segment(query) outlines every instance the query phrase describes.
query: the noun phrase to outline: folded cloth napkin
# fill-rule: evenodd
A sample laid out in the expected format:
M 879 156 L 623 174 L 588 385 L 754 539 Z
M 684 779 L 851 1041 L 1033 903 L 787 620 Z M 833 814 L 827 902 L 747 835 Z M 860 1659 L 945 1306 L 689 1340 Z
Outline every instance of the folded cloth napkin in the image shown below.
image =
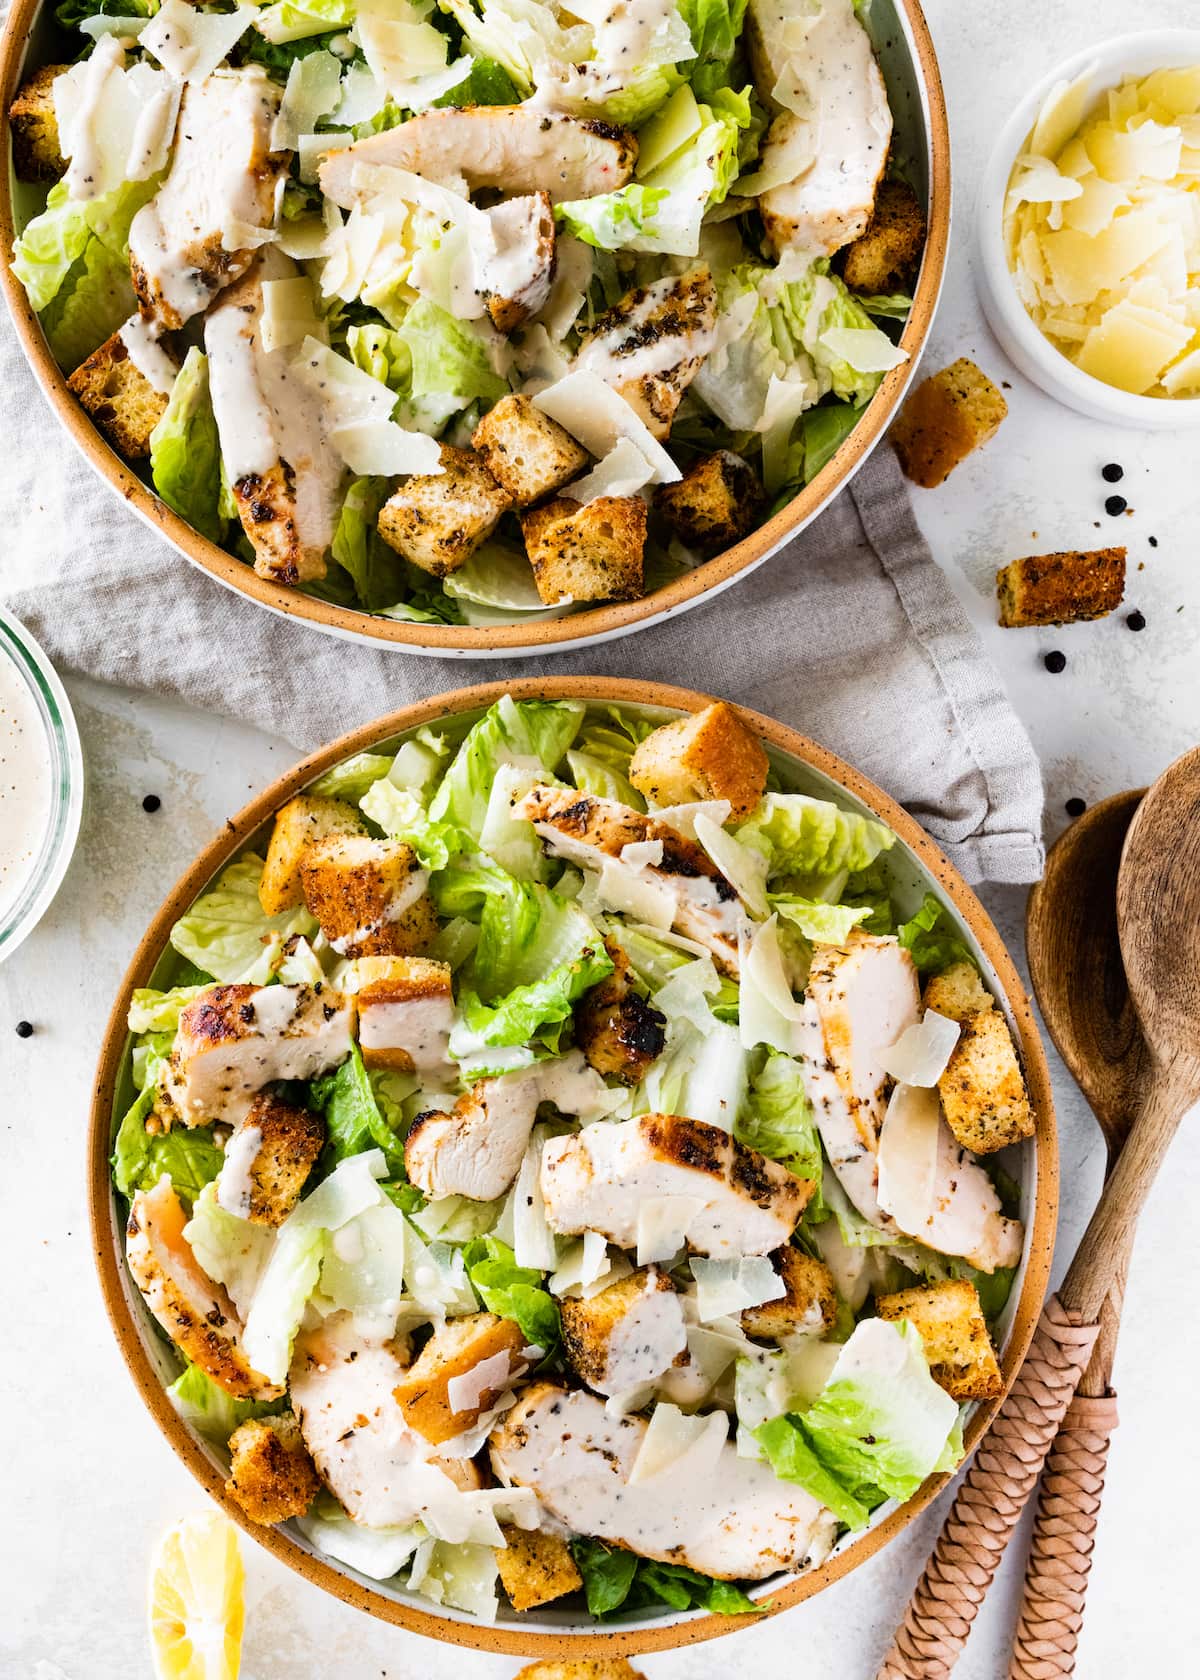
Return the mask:
M 46 410 L 11 331 L 0 335 L 0 408 L 9 445 L 0 468 L 0 512 L 9 541 L 3 581 L 8 603 L 62 668 L 244 718 L 306 749 L 410 701 L 474 682 L 532 675 L 597 674 L 664 680 L 744 703 L 794 726 L 851 762 L 905 805 L 971 881 L 1027 882 L 1041 875 L 1041 780 L 1034 751 L 967 619 L 919 533 L 894 455 L 881 448 L 822 516 L 771 560 L 714 600 L 626 638 L 566 653 L 500 661 L 432 658 L 335 639 L 236 596 L 190 565 L 101 486 Z

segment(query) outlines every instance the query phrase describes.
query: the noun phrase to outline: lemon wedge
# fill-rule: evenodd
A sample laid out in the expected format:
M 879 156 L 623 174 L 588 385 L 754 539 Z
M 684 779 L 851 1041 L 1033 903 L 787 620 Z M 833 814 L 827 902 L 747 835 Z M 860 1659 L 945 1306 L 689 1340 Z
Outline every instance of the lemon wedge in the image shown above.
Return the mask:
M 244 1623 L 244 1572 L 235 1525 L 217 1512 L 202 1512 L 173 1525 L 160 1539 L 151 1564 L 149 1607 L 150 1635 L 156 1680 L 238 1680 Z

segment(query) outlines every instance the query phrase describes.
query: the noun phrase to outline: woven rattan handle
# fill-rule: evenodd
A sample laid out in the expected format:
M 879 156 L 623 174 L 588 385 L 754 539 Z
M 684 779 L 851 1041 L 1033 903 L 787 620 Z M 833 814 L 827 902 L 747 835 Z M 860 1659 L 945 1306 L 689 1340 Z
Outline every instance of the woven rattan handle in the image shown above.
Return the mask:
M 876 1680 L 945 1680 L 957 1660 L 1023 1508 L 1029 1498 L 1089 1358 L 1099 1326 L 1079 1324 L 1054 1295 L 1046 1303 L 1025 1362 L 1008 1397 L 983 1442 L 958 1493 L 935 1550 L 909 1604 L 905 1618 Z
M 1070 1406 L 1048 1458 L 1043 1475 L 1021 1609 L 1009 1673 L 1011 1680 L 1063 1680 L 1074 1673 L 1076 1649 L 1083 1616 L 1096 1529 L 1101 1504 L 1111 1435 L 1118 1421 L 1114 1394 L 1098 1397 L 1077 1395 Z

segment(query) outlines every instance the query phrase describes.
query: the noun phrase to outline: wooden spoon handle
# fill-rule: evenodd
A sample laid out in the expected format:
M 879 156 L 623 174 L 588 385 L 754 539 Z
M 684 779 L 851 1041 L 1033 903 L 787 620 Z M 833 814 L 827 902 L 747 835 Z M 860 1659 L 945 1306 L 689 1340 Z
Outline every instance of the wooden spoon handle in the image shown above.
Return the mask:
M 877 1680 L 945 1680 L 956 1662 L 1090 1356 L 1099 1325 L 1083 1324 L 1052 1295 L 1046 1303 L 1025 1361 L 1004 1404 L 976 1454 L 890 1650 L 878 1672 Z

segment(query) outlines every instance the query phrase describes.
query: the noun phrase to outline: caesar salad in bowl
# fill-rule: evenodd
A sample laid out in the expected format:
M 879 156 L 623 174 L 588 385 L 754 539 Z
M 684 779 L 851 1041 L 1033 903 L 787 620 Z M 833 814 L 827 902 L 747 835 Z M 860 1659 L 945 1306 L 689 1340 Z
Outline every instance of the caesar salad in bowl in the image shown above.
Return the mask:
M 883 432 L 921 348 L 940 283 L 950 205 L 945 120 L 931 47 L 916 0 L 299 0 L 225 7 L 170 0 L 16 0 L 5 32 L 4 81 L 15 180 L 0 190 L 5 291 L 33 368 L 91 461 L 192 560 L 256 600 L 339 633 L 470 654 L 579 643 L 632 629 L 729 583 L 815 516 Z
M 91 1125 L 92 1215 L 103 1294 L 136 1384 L 177 1451 L 234 1518 L 325 1590 L 432 1637 L 520 1653 L 655 1648 L 711 1637 L 805 1598 L 860 1562 L 904 1526 L 979 1439 L 1021 1360 L 1046 1286 L 1056 1206 L 1056 1154 L 1046 1066 L 1019 979 L 981 906 L 913 820 L 850 768 L 778 723 L 683 690 L 597 678 L 468 690 L 413 706 L 317 753 L 252 803 L 200 857 L 153 920 L 113 1008 Z

